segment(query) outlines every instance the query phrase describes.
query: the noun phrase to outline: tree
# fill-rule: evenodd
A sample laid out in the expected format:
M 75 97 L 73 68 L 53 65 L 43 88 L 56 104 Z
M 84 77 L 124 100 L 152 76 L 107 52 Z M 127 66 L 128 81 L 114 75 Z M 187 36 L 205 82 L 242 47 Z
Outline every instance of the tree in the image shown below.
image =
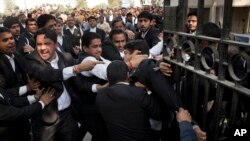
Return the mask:
M 88 8 L 86 0 L 76 0 L 76 8 L 85 9 L 87 9 Z
M 109 7 L 116 8 L 120 8 L 122 4 L 122 0 L 108 0 L 108 3 Z
M 105 9 L 109 6 L 105 3 L 101 3 L 97 5 L 93 8 L 98 9 Z
M 13 13 L 18 13 L 16 12 L 20 9 L 19 8 L 14 1 L 15 0 L 4 0 L 5 8 L 4 13 L 8 15 L 12 14 Z

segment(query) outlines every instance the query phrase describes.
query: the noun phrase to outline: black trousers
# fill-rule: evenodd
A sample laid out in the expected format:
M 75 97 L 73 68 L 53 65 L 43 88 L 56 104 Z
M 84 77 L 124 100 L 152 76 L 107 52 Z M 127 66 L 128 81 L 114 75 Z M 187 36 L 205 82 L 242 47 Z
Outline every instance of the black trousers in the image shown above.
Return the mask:
M 81 116 L 81 118 L 79 122 L 80 122 L 83 127 L 84 125 L 84 127 L 92 136 L 92 141 L 108 141 L 108 135 L 106 127 L 104 122 L 100 114 L 95 114 L 97 115 L 85 115 Z
M 70 108 L 68 108 L 62 111 L 59 111 L 59 118 L 55 123 L 51 125 L 47 125 L 42 121 L 38 119 L 34 119 L 32 122 L 32 126 L 33 134 L 34 141 L 75 141 L 77 136 L 77 123 L 73 118 L 71 113 Z

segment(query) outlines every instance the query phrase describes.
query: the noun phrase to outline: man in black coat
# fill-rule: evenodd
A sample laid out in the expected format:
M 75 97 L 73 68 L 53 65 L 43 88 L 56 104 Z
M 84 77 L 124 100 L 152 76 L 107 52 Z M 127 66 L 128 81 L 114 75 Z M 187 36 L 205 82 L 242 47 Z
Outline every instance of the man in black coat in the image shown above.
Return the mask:
M 124 52 L 124 47 L 127 41 L 127 35 L 123 30 L 119 29 L 114 29 L 110 32 L 109 39 L 110 40 L 105 40 L 103 43 L 102 53 L 102 57 L 103 57 L 111 61 L 116 60 L 123 60 Z
M 57 37 L 55 32 L 48 28 L 42 28 L 37 31 L 35 36 L 36 42 L 36 50 L 30 54 L 26 56 L 26 61 L 29 66 L 27 66 L 27 70 L 31 77 L 33 77 L 40 81 L 42 86 L 46 88 L 51 87 L 56 90 L 55 95 L 55 100 L 48 106 L 46 108 L 43 113 L 33 118 L 33 128 L 34 140 L 40 140 L 44 141 L 51 140 L 74 141 L 76 137 L 77 122 L 73 118 L 71 112 L 71 104 L 76 98 L 74 90 L 72 88 L 73 76 L 82 71 L 92 69 L 96 62 L 86 62 L 81 64 L 75 65 L 72 58 L 70 54 L 65 53 L 63 54 L 56 50 Z
M 108 129 L 109 137 L 110 141 L 150 141 L 155 140 L 153 131 L 151 128 L 149 120 L 149 117 L 160 118 L 160 110 L 157 104 L 147 92 L 145 89 L 129 85 L 129 78 L 127 65 L 122 61 L 114 61 L 108 66 L 107 70 L 107 74 L 110 85 L 110 87 L 100 90 L 97 95 L 96 102 L 103 118 Z
M 141 39 L 146 40 L 147 44 L 148 42 L 149 49 L 150 49 L 157 45 L 157 44 L 160 40 L 158 39 L 159 31 L 160 30 L 151 27 L 151 22 L 153 19 L 153 15 L 150 13 L 146 11 L 141 12 L 138 16 L 138 26 L 140 30 L 140 32 L 139 32 L 135 35 L 135 39 Z
M 54 96 L 54 90 L 49 90 L 45 92 L 40 91 L 37 93 L 41 93 L 38 95 L 41 95 L 40 100 L 39 102 L 36 102 L 31 105 L 26 105 L 25 103 L 27 102 L 23 101 L 23 104 L 16 107 L 15 105 L 11 105 L 10 99 L 3 89 L 1 87 L 3 86 L 0 86 L 0 134 L 0 140 L 3 141 L 13 141 L 20 140 L 19 136 L 17 135 L 22 131 L 16 131 L 16 124 L 21 120 L 26 120 L 31 117 L 40 113 L 44 107 L 45 106 L 47 105 L 53 100 Z
M 26 28 L 24 32 L 20 35 L 19 41 L 17 45 L 18 51 L 20 53 L 23 55 L 25 55 L 31 53 L 33 51 L 34 51 L 35 46 L 35 42 L 34 35 L 37 30 L 37 24 L 36 20 L 32 18 L 28 18 L 25 22 Z
M 10 30 L 4 27 L 1 27 L 0 30 L 0 73 L 5 81 L 5 85 L 2 87 L 10 97 L 13 97 L 22 96 L 28 93 L 29 92 L 31 92 L 39 87 L 39 83 L 37 82 L 32 81 L 28 80 L 27 75 L 23 66 L 24 66 L 24 59 L 19 54 L 15 53 L 16 48 L 15 46 L 15 42 L 13 36 L 10 31 Z M 18 124 L 16 122 L 16 130 L 19 136 L 19 139 L 26 140 L 30 139 L 29 134 L 29 124 L 27 120 L 23 120 L 23 121 L 20 120 Z M 33 103 L 31 102 L 36 100 L 35 99 L 34 95 L 32 96 L 28 96 L 26 100 L 27 100 L 27 103 Z
M 106 36 L 106 35 L 105 31 L 99 28 L 97 28 L 97 20 L 94 16 L 90 16 L 88 19 L 88 22 L 90 26 L 90 28 L 83 33 L 85 34 L 89 32 L 93 32 L 99 34 L 101 36 L 101 40 L 104 41 Z

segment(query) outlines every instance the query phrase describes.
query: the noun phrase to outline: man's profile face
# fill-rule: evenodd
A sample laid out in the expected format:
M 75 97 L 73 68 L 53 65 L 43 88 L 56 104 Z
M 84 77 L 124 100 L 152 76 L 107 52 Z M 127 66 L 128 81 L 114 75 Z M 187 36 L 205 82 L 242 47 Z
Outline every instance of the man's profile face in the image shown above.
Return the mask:
M 56 21 L 54 19 L 50 19 L 46 24 L 45 27 L 49 28 L 54 31 L 55 31 Z
M 126 38 L 124 34 L 115 34 L 114 36 L 113 34 L 112 41 L 112 42 L 115 46 L 120 52 L 124 50 L 124 47 L 126 43 Z
M 188 24 L 188 29 L 191 31 L 195 31 L 197 28 L 197 16 L 193 15 L 192 15 L 188 17 L 188 21 L 187 26 Z
M 129 50 L 125 49 L 124 52 L 124 57 L 123 58 L 125 62 L 129 62 L 132 58 L 132 54 Z
M 43 34 L 39 34 L 41 35 L 37 35 L 36 40 L 36 48 L 39 55 L 44 61 L 50 61 L 54 59 L 55 57 L 56 47 L 56 43 L 54 43 L 54 41 L 49 38 L 45 37 L 45 35 Z
M 15 44 L 15 42 L 13 36 L 10 32 L 3 32 L 1 33 L 0 34 L 0 52 L 7 55 L 10 55 L 14 53 L 16 49 Z

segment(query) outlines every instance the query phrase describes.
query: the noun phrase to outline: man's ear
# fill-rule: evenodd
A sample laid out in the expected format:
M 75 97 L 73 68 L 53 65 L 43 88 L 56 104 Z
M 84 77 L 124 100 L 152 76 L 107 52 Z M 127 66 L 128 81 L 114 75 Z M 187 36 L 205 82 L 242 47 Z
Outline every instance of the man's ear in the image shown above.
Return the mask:
M 86 46 L 82 46 L 83 51 L 86 52 L 87 52 L 87 47 Z

